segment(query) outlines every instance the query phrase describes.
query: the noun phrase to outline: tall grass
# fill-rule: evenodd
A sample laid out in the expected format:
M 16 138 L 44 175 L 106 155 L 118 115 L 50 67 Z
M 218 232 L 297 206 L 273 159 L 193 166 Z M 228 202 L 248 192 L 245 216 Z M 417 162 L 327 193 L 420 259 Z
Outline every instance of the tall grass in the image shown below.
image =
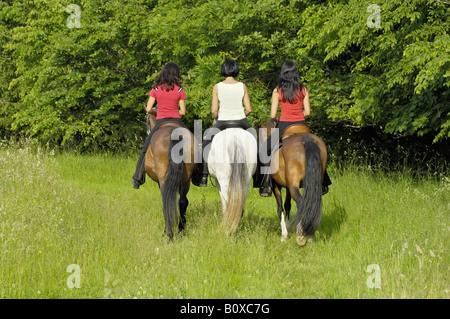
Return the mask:
M 213 186 L 206 188 L 190 187 L 186 231 L 169 244 L 165 235 L 159 187 L 149 179 L 138 191 L 131 188 L 131 178 L 137 159 L 124 156 L 58 154 L 25 145 L 1 145 L 0 154 L 0 298 L 449 298 L 449 253 L 450 181 L 449 177 L 416 179 L 407 171 L 385 175 L 360 166 L 329 171 L 333 182 L 329 193 L 323 197 L 323 218 L 314 243 L 298 248 L 294 235 L 286 242 L 280 242 L 281 234 L 274 198 L 267 199 L 258 196 L 256 188 L 250 190 L 243 218 L 235 236 L 229 236 L 219 231 L 222 218 L 219 194 Z M 72 275 L 66 268 L 74 263 L 81 271 L 80 288 L 70 288 L 66 280 Z M 372 272 L 367 270 L 371 264 L 379 265 L 381 289 L 368 286 Z

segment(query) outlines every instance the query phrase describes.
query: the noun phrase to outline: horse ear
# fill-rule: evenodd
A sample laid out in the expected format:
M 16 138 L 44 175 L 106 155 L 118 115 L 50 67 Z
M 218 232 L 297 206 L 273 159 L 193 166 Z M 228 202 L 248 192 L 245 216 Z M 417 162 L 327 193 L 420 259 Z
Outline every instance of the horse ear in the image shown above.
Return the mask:
M 146 111 L 146 104 L 147 103 L 143 102 L 143 110 Z
M 255 119 L 253 122 L 254 129 L 255 128 L 257 131 L 259 128 L 259 126 L 258 121 L 257 123 Z

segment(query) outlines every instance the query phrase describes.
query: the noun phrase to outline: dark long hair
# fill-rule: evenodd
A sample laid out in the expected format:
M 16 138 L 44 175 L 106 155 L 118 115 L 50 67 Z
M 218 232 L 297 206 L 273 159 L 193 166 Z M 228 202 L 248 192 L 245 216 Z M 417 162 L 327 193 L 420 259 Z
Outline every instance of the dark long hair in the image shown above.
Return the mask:
M 180 68 L 176 63 L 172 62 L 168 62 L 163 68 L 158 76 L 156 77 L 155 82 L 155 88 L 160 85 L 162 89 L 169 91 L 174 89 L 174 84 L 179 85 L 177 86 L 181 87 L 182 79 L 180 75 Z
M 295 103 L 298 99 L 302 97 L 303 87 L 305 87 L 299 78 L 299 73 L 298 69 L 296 65 L 293 61 L 287 60 L 282 66 L 280 74 L 278 81 L 277 88 L 279 90 L 281 89 L 282 98 L 283 102 L 288 101 L 291 103 Z

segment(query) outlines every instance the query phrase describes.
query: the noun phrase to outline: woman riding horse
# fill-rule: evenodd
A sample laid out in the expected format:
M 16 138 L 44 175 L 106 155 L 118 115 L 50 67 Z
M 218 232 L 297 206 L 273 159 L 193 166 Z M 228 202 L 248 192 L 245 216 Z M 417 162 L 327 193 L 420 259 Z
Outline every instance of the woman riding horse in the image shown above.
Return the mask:
M 208 130 L 202 144 L 202 154 L 207 154 L 206 148 L 207 148 L 216 134 L 224 129 L 231 127 L 239 127 L 245 129 L 252 128 L 246 117 L 252 112 L 251 105 L 247 88 L 245 84 L 234 79 L 239 75 L 239 67 L 236 61 L 231 59 L 226 59 L 221 66 L 221 71 L 220 75 L 225 77 L 225 80 L 215 85 L 213 89 L 213 95 L 211 109 L 212 114 L 216 122 L 211 129 Z M 202 187 L 207 187 L 208 167 L 203 155 L 202 162 L 199 168 L 197 176 L 192 181 L 194 185 Z M 243 108 L 243 103 L 245 108 Z
M 299 79 L 299 72 L 295 63 L 288 60 L 282 66 L 277 87 L 272 91 L 271 117 L 273 121 L 277 122 L 278 105 L 282 108 L 278 125 L 279 134 L 270 134 L 261 150 L 266 150 L 269 152 L 268 157 L 273 154 L 278 143 L 275 136 L 281 138 L 285 129 L 291 125 L 296 124 L 306 125 L 305 117 L 311 114 L 309 95 L 309 91 Z M 272 177 L 269 171 L 270 163 L 259 163 L 262 175 L 262 179 L 259 191 L 261 196 L 266 197 L 271 196 L 272 192 Z M 328 192 L 328 187 L 331 183 L 327 173 L 325 172 L 322 190 L 323 195 Z
M 181 121 L 181 116 L 185 115 L 186 111 L 186 107 L 185 103 L 186 95 L 184 91 L 181 87 L 182 80 L 180 74 L 180 68 L 175 62 L 170 62 L 165 65 L 160 73 L 155 80 L 155 84 L 149 94 L 149 99 L 146 108 L 146 112 L 155 115 L 152 109 L 156 101 L 158 108 L 156 116 L 156 123 L 147 137 L 140 154 L 132 182 L 133 188 L 138 189 L 145 181 L 145 156 L 153 135 L 162 124 L 168 122 L 174 122 L 184 126 L 184 125 Z

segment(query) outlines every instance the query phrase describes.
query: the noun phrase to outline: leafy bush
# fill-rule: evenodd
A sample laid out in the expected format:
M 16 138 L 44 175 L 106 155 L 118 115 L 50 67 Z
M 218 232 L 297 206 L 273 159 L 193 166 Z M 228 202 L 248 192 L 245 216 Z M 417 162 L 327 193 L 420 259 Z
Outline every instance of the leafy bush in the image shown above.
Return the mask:
M 139 148 L 145 134 L 142 107 L 156 75 L 166 62 L 173 61 L 181 66 L 187 98 L 188 113 L 183 121 L 193 129 L 193 119 L 203 119 L 203 130 L 211 124 L 210 105 L 213 85 L 221 79 L 218 73 L 223 59 L 229 57 L 237 59 L 241 69 L 240 79 L 248 85 L 254 111 L 250 116 L 250 121 L 260 123 L 268 118 L 271 92 L 275 86 L 281 65 L 288 58 L 299 64 L 302 79 L 311 91 L 312 113 L 310 120 L 316 127 L 328 130 L 343 122 L 359 127 L 380 127 L 383 133 L 431 137 L 434 142 L 447 141 L 450 134 L 450 72 L 450 41 L 447 3 L 428 0 L 414 0 L 408 3 L 398 0 L 380 0 L 374 8 L 371 1 L 317 1 L 309 0 L 287 1 L 271 0 L 249 1 L 213 0 L 193 1 L 95 0 L 78 2 L 78 11 L 70 7 L 71 0 L 19 0 L 0 2 L 0 107 L 0 134 L 32 137 L 53 147 L 75 148 L 81 151 L 97 149 L 121 150 Z M 73 25 L 73 14 L 78 14 L 79 28 Z M 336 129 L 332 135 L 337 137 L 342 132 Z

